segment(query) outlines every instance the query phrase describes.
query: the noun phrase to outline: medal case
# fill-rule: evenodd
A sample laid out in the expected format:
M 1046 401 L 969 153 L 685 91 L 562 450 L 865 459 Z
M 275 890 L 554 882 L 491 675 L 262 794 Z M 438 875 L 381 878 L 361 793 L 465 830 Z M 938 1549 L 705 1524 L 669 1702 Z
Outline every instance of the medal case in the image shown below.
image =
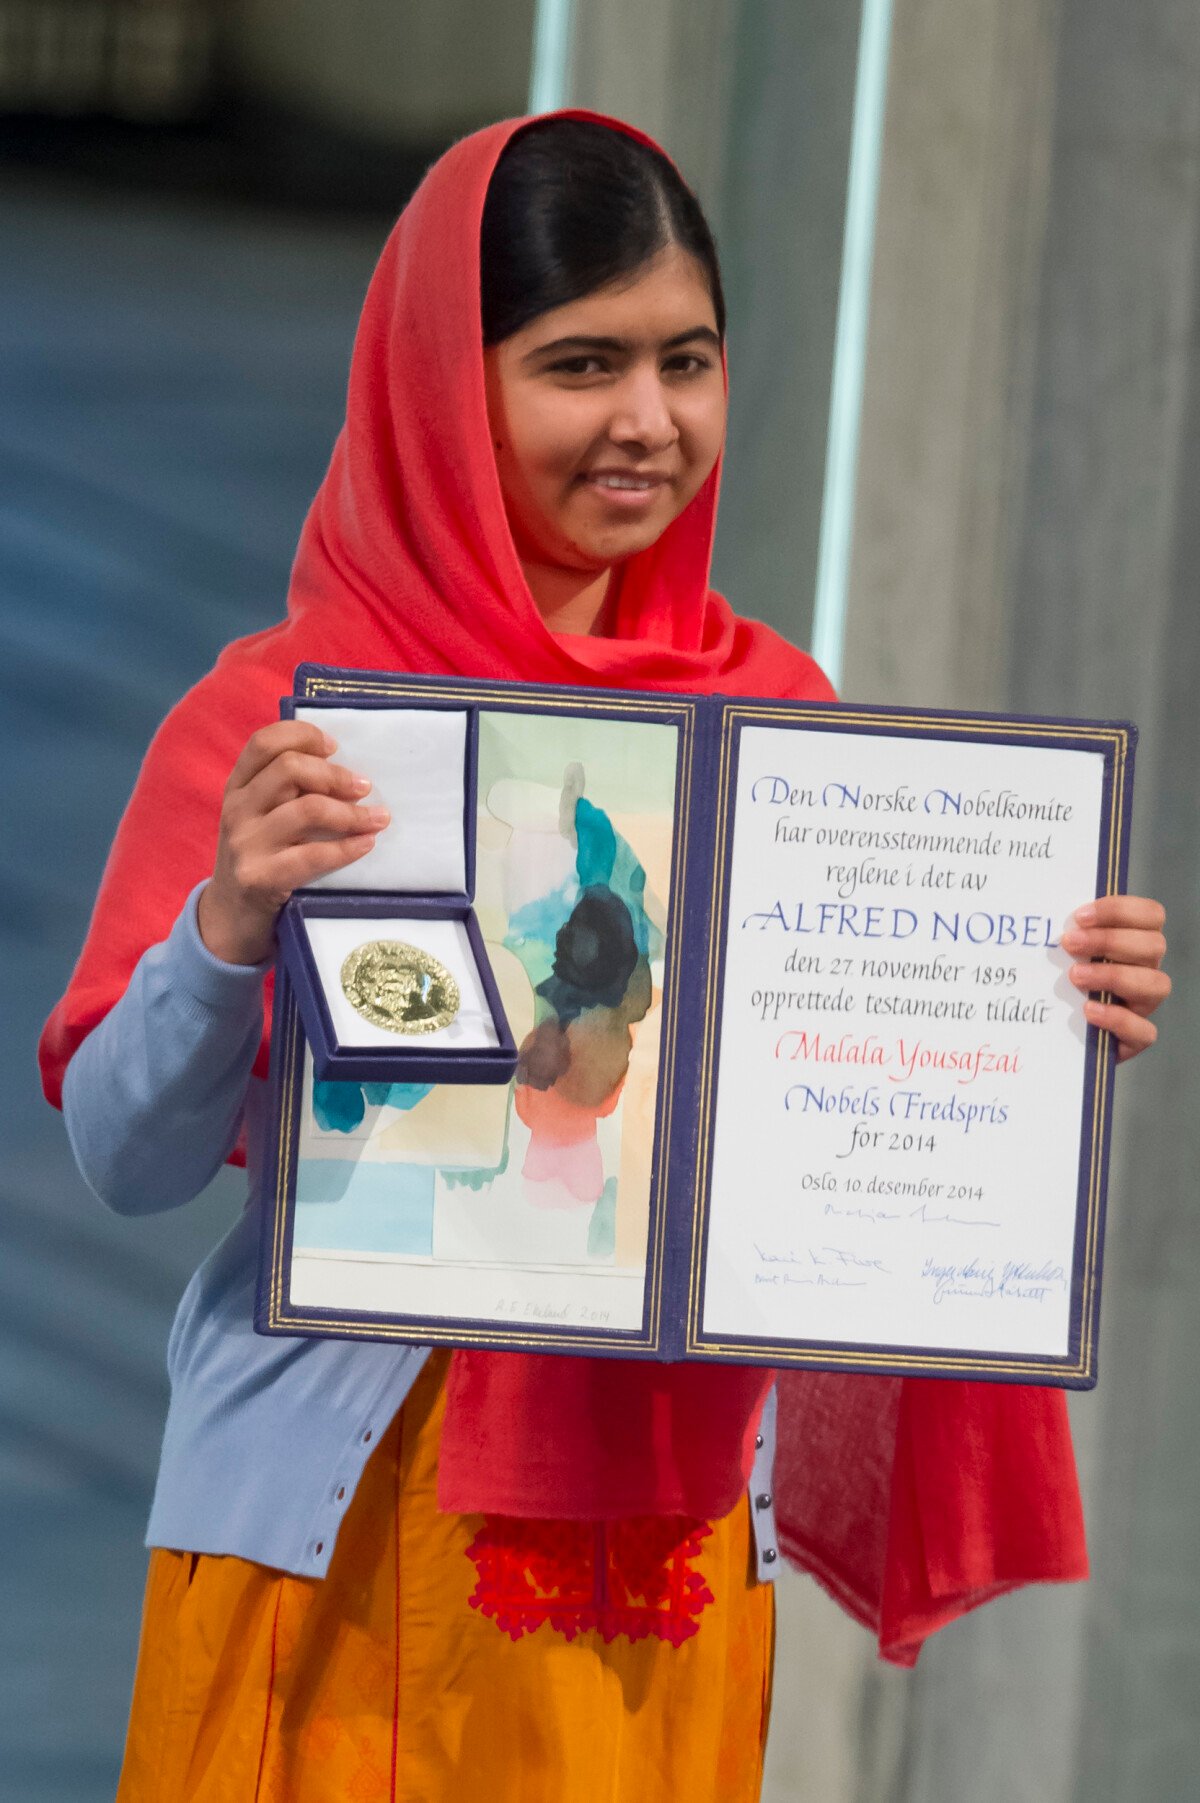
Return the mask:
M 285 698 L 282 717 L 314 722 L 338 743 L 334 761 L 374 780 L 363 806 L 385 805 L 393 816 L 365 857 L 295 892 L 278 919 L 279 977 L 294 995 L 318 1079 L 399 1083 L 507 1084 L 516 1070 L 517 1053 L 474 911 L 477 756 L 477 711 L 472 707 L 427 705 L 418 700 L 350 705 Z M 400 941 L 432 956 L 456 981 L 461 1002 L 452 1021 L 431 1031 L 398 1032 L 371 1022 L 358 1012 L 343 989 L 342 967 L 350 953 L 371 941 Z

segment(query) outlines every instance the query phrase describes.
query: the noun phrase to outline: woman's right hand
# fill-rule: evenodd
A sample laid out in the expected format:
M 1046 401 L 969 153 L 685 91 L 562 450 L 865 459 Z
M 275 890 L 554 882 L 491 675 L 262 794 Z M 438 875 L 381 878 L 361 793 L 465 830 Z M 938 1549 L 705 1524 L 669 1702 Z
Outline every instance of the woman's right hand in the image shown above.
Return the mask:
M 203 943 L 218 958 L 233 964 L 257 964 L 272 954 L 276 916 L 293 891 L 366 855 L 390 817 L 387 810 L 357 805 L 371 787 L 371 781 L 329 761 L 337 743 L 312 723 L 280 721 L 255 732 L 240 755 L 225 788 L 214 874 L 199 896 L 198 920 Z

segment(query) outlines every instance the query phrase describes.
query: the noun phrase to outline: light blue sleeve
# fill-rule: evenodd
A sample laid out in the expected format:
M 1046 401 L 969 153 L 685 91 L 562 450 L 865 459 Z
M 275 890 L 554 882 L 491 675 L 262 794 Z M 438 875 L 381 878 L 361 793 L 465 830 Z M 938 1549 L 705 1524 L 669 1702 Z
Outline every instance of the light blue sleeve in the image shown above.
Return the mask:
M 124 996 L 75 1051 L 64 1078 L 63 1109 L 69 1139 L 82 1176 L 99 1199 L 118 1213 L 134 1216 L 179 1207 L 196 1196 L 219 1170 L 237 1138 L 249 1077 L 262 1032 L 262 982 L 270 963 L 239 967 L 215 958 L 201 939 L 196 915 L 202 883 L 190 895 L 166 940 L 148 949 L 136 966 Z

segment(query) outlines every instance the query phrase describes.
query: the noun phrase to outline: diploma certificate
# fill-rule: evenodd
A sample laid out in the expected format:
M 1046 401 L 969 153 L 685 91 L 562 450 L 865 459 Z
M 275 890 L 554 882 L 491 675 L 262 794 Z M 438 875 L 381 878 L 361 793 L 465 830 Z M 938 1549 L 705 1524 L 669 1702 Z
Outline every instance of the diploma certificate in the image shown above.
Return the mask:
M 1130 750 L 1119 727 L 1119 769 L 1103 743 L 1079 745 L 1068 724 L 893 717 L 829 709 L 818 732 L 732 705 L 726 721 L 713 934 L 721 949 L 710 984 L 704 1071 L 693 1313 L 696 1343 L 734 1347 L 784 1339 L 822 1347 L 828 1363 L 904 1370 L 906 1351 L 926 1370 L 952 1363 L 960 1374 L 1032 1376 L 1046 1358 L 1091 1369 L 1111 1062 L 1087 1026 L 1059 939 L 1079 905 L 1117 885 Z

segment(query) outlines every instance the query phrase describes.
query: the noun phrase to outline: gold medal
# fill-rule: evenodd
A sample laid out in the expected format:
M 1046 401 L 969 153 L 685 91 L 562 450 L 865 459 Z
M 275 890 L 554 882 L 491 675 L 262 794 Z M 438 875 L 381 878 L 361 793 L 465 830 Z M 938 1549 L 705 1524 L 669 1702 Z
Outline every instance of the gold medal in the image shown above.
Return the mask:
M 372 1025 L 406 1036 L 430 1033 L 452 1023 L 460 1007 L 460 991 L 452 974 L 434 956 L 408 943 L 382 939 L 358 946 L 344 960 L 340 973 L 343 992 L 353 1008 Z

